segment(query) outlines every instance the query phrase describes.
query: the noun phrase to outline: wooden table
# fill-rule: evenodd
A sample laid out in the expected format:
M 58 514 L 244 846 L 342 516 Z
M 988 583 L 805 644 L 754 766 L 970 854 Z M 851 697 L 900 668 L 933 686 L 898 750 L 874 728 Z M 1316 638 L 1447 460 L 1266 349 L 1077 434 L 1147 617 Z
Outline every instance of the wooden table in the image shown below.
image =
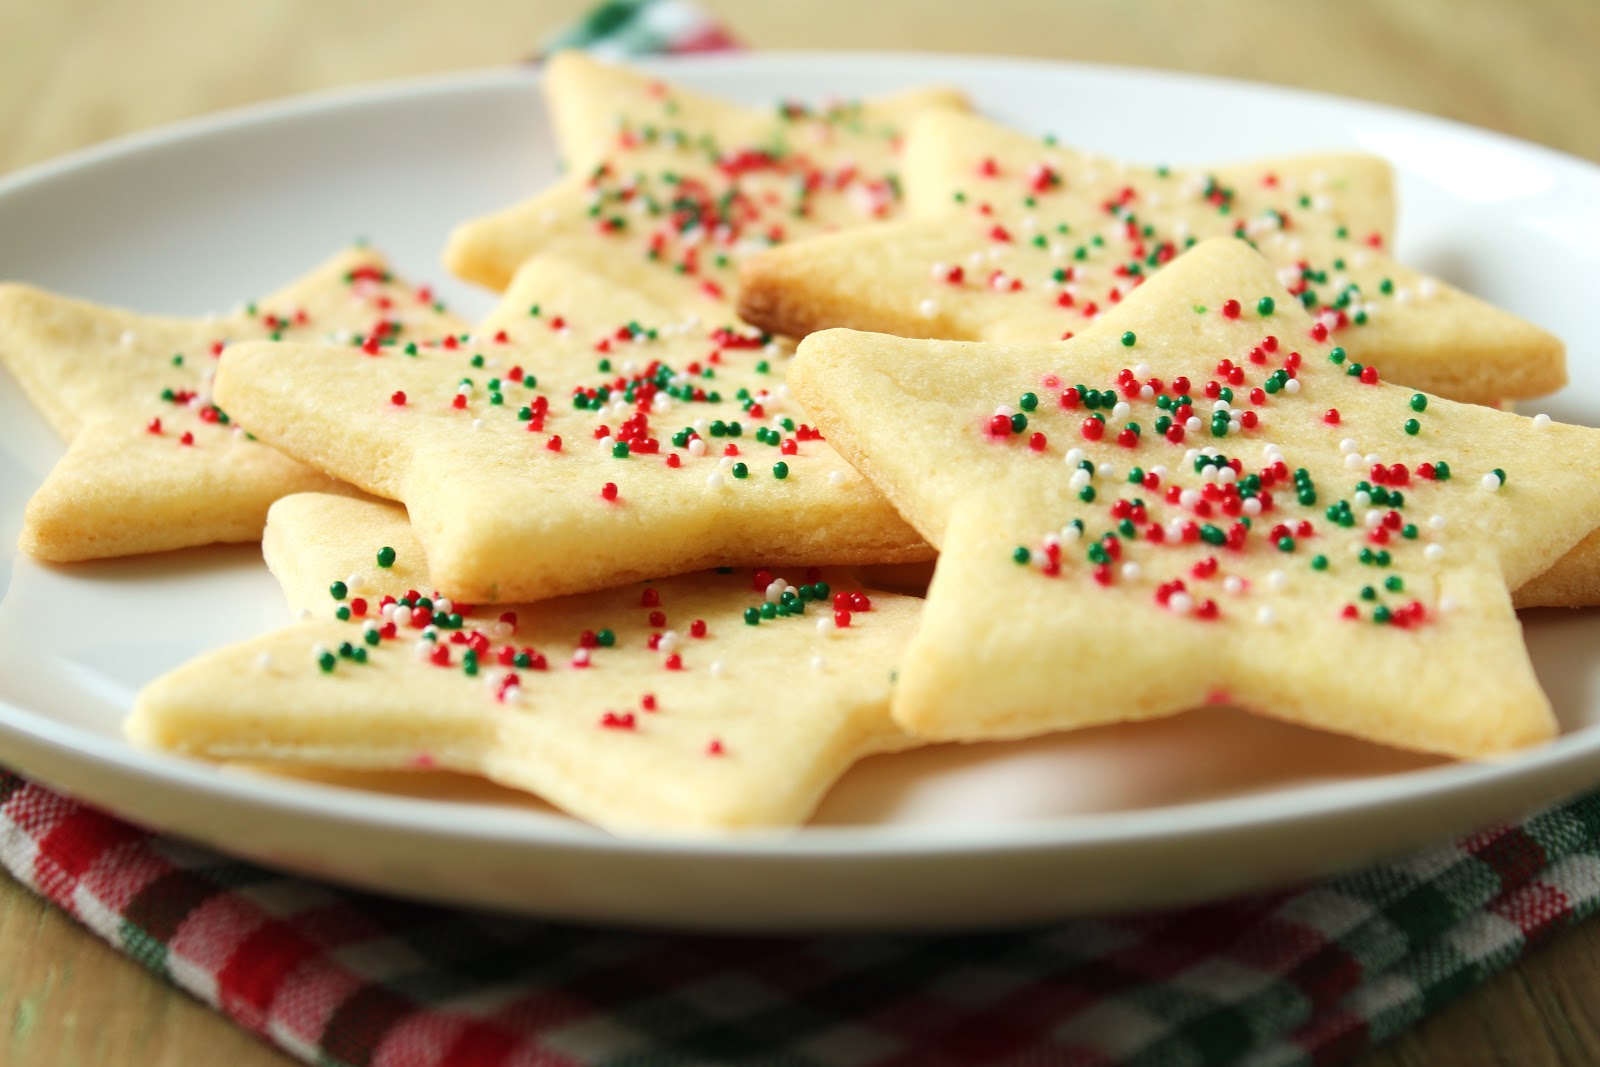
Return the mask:
M 755 48 L 932 50 L 1042 56 L 1223 74 L 1387 102 L 1493 128 L 1600 161 L 1600 5 L 1590 0 L 1544 0 L 1516 5 L 1492 0 L 1349 0 L 1336 4 L 1276 4 L 1263 0 L 1073 0 L 816 0 L 760 5 L 707 0 L 739 37 Z M 94 142 L 197 113 L 333 86 L 514 61 L 588 5 L 582 0 L 455 0 L 450 4 L 300 1 L 237 5 L 201 0 L 0 0 L 0 173 Z M 227 1063 L 234 1067 L 284 1067 L 289 1061 L 119 955 L 7 879 L 0 882 L 0 1062 L 105 1067 Z M 1588 1064 L 1600 1057 L 1600 923 L 1579 927 L 1366 1059 L 1367 1067 L 1432 1064 Z

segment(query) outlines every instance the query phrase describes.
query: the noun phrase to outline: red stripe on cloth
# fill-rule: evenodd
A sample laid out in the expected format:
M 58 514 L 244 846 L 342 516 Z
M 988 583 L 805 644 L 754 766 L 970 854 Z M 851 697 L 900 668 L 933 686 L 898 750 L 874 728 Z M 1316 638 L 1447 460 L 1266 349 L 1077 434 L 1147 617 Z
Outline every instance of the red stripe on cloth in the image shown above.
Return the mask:
M 173 865 L 168 859 L 149 847 L 146 839 L 118 849 L 103 862 L 88 870 L 80 881 L 80 893 L 89 893 L 105 908 L 123 917 L 130 903 L 153 883 L 173 870 Z
M 260 927 L 267 923 L 267 918 L 254 903 L 231 891 L 220 891 L 193 909 L 180 923 L 170 939 L 168 951 L 220 979 L 222 970 Z
M 218 1000 L 220 1007 L 242 1025 L 254 1032 L 263 1032 L 269 1019 L 271 1006 L 289 974 L 305 960 L 315 953 L 315 949 L 283 922 L 266 922 L 238 943 L 235 950 L 217 972 Z
M 1488 909 L 1518 926 L 1524 935 L 1530 939 L 1548 931 L 1552 927 L 1571 916 L 1572 912 L 1571 902 L 1563 891 L 1546 883 L 1536 881 L 1511 892 L 1490 904 Z
M 466 1067 L 505 1067 L 520 1044 L 519 1039 L 504 1028 L 483 1020 L 471 1020 L 446 1051 L 441 1063 Z
M 109 853 L 146 836 L 145 832 L 89 808 L 78 806 L 73 813 L 57 821 L 38 842 L 38 853 L 34 861 L 34 882 L 40 892 L 70 913 L 76 914 L 73 895 L 84 873 Z
M 367 984 L 358 988 L 331 1013 L 317 1042 L 326 1057 L 353 1067 L 371 1067 L 375 1052 L 382 1044 L 386 1035 L 406 1018 L 419 1010 L 414 1002 L 383 986 Z
M 1074 1015 L 1108 998 L 1105 989 L 1063 979 L 1044 978 L 1021 986 L 1004 996 L 975 1010 L 946 1002 L 934 1004 L 914 1033 L 901 1036 L 920 1038 L 920 1043 L 886 1062 L 897 1067 L 930 1067 L 935 1064 L 962 1067 L 966 1064 L 1004 1062 L 1008 1057 L 1037 1058 L 1039 1062 L 1055 1062 L 1056 1048 L 1048 1046 L 1048 1036 Z
M 1227 958 L 1281 978 L 1297 987 L 1316 1011 L 1335 1004 L 1361 983 L 1365 968 L 1341 945 L 1314 928 L 1274 916 L 1269 916 L 1244 933 L 1225 953 Z
M 1507 888 L 1528 882 L 1548 864 L 1548 856 L 1542 845 L 1519 826 L 1498 827 L 1469 836 L 1462 841 L 1461 846 L 1490 867 L 1500 879 L 1502 886 Z
M 21 831 L 36 840 L 47 833 L 58 821 L 72 816 L 84 809 L 82 805 L 39 786 L 30 783 L 10 796 L 4 804 L 4 816 Z
M 270 1029 L 290 1034 L 303 1045 L 315 1045 L 327 1029 L 331 1018 L 340 1006 L 352 997 L 366 983 L 346 969 L 329 963 L 327 958 L 319 954 L 309 959 L 299 968 L 290 972 L 283 982 L 271 1007 Z
M 226 890 L 193 871 L 174 867 L 150 881 L 127 903 L 124 918 L 156 941 L 167 943 L 189 915 L 207 900 Z

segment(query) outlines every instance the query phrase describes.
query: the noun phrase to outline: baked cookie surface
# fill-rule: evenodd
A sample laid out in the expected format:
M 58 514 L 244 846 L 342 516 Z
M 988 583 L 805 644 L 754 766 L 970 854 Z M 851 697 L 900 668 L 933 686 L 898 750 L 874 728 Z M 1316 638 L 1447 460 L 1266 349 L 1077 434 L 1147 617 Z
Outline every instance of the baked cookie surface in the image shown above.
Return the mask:
M 1354 154 L 1280 159 L 1213 169 L 1146 168 L 1080 153 L 970 115 L 936 111 L 914 119 L 908 131 L 904 171 L 910 217 L 894 222 L 793 243 L 761 253 L 743 266 L 739 307 L 745 319 L 768 330 L 797 336 L 833 326 L 919 337 L 1008 341 L 1050 341 L 1078 334 L 1194 242 L 1210 236 L 1247 238 L 1274 264 L 1278 279 L 1309 312 L 1317 327 L 1360 362 L 1378 365 L 1387 379 L 1457 400 L 1489 404 L 1550 393 L 1566 383 L 1564 349 L 1559 339 L 1525 320 L 1398 263 L 1388 255 L 1394 209 L 1389 167 L 1376 157 Z
M 70 445 L 26 507 L 21 543 L 24 550 L 40 558 L 61 562 L 139 554 L 218 542 L 245 542 L 259 539 L 270 502 L 291 492 L 336 490 L 337 482 L 252 439 L 210 395 L 219 356 L 228 345 L 245 339 L 320 340 L 343 345 L 437 337 L 463 329 L 429 294 L 394 278 L 381 255 L 358 247 L 341 252 L 303 278 L 256 304 L 212 319 L 190 320 L 143 315 L 89 303 L 15 283 L 0 285 L 0 359 L 32 402 Z
M 847 573 L 759 572 L 696 575 L 530 605 L 476 609 L 427 594 L 427 562 L 400 508 L 384 503 L 305 493 L 274 504 L 264 544 L 269 565 L 303 620 L 290 628 L 210 653 L 150 684 L 140 695 L 125 732 L 140 745 L 211 758 L 359 769 L 450 769 L 535 793 L 571 813 L 618 832 L 694 834 L 792 826 L 804 820 L 836 777 L 861 756 L 914 745 L 887 715 L 892 670 L 915 625 L 920 600 L 862 589 Z
M 1164 715 L 1215 700 L 1400 747 L 1458 756 L 1490 754 L 1550 737 L 1556 727 L 1528 660 L 1507 589 L 1541 573 L 1600 523 L 1600 432 L 1448 401 L 1387 383 L 1314 328 L 1312 316 L 1284 293 L 1272 266 L 1242 241 L 1223 239 L 1198 244 L 1067 344 L 927 342 L 837 330 L 808 337 L 790 374 L 795 392 L 832 440 L 941 552 L 922 625 L 904 661 L 894 714 L 912 732 L 931 739 L 1012 737 L 1089 724 Z

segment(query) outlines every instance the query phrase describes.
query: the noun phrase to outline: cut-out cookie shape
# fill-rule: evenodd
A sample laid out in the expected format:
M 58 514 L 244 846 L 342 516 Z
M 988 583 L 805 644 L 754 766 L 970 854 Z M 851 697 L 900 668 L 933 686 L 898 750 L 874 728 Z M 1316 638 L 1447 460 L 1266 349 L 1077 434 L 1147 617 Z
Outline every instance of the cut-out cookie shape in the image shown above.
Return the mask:
M 1009 341 L 1054 340 L 1078 334 L 1195 241 L 1220 235 L 1246 237 L 1274 264 L 1279 281 L 1307 308 L 1317 327 L 1356 359 L 1382 368 L 1387 379 L 1454 399 L 1484 404 L 1545 394 L 1565 384 L 1564 348 L 1559 339 L 1530 323 L 1396 262 L 1385 253 L 1393 205 L 1388 166 L 1375 157 L 1354 154 L 1282 159 L 1205 171 L 1131 166 L 1119 160 L 1091 157 L 973 116 L 938 111 L 915 119 L 908 133 L 904 168 L 910 218 L 786 245 L 749 260 L 743 272 L 739 312 L 758 327 L 797 336 L 827 327 L 845 327 L 917 337 Z
M 526 264 L 500 306 L 467 342 L 445 346 L 384 348 L 376 353 L 280 343 L 232 346 L 224 355 L 216 385 L 219 401 L 263 439 L 296 458 L 379 496 L 404 502 L 433 568 L 432 585 L 454 597 L 479 602 L 534 600 L 717 566 L 807 566 L 924 560 L 932 552 L 872 487 L 808 427 L 783 382 L 790 354 L 752 334 L 709 328 L 562 262 L 542 257 Z
M 704 97 L 634 71 L 601 63 L 581 53 L 565 52 L 552 57 L 545 70 L 545 87 L 569 175 L 553 188 L 492 215 L 462 224 L 452 236 L 445 258 L 451 272 L 496 290 L 504 289 L 521 263 L 534 254 L 557 254 L 670 306 L 695 310 L 716 324 L 731 323 L 738 262 L 772 244 L 892 216 L 900 207 L 899 148 L 904 123 L 923 110 L 965 107 L 959 94 L 943 89 L 920 90 L 860 103 L 837 103 L 818 108 L 786 103 L 763 111 Z
M 250 438 L 211 397 L 211 379 L 224 346 L 246 339 L 323 340 L 356 347 L 434 339 L 463 329 L 427 292 L 394 279 L 382 257 L 365 248 L 339 253 L 307 276 L 257 304 L 212 319 L 190 320 L 142 315 L 61 296 L 21 284 L 0 284 L 0 358 L 30 399 L 70 446 L 25 508 L 22 549 L 45 560 L 63 562 L 138 554 L 219 542 L 259 540 L 269 504 L 288 493 L 337 488 L 333 480 Z
M 1506 588 L 1539 573 L 1600 522 L 1600 432 L 1452 402 L 1386 383 L 1313 328 L 1313 317 L 1283 292 L 1272 266 L 1243 242 L 1223 238 L 1197 245 L 1066 344 L 930 342 L 837 330 L 808 337 L 790 373 L 794 391 L 840 448 L 941 551 L 920 631 L 904 659 L 893 710 L 904 727 L 927 739 L 1012 737 L 1103 722 L 1158 717 L 1214 700 L 1388 744 L 1456 756 L 1489 754 L 1551 737 L 1556 725 L 1530 665 Z
M 834 780 L 859 757 L 915 744 L 892 724 L 887 711 L 894 667 L 915 626 L 920 600 L 864 589 L 835 573 L 740 572 L 689 576 L 531 605 L 475 609 L 426 595 L 428 567 L 400 508 L 389 504 L 308 493 L 275 504 L 264 541 L 268 562 L 304 621 L 282 631 L 208 654 L 150 684 L 139 697 L 126 731 L 139 744 L 211 758 L 373 769 L 452 769 L 535 793 L 573 814 L 619 832 L 698 833 L 802 823 Z

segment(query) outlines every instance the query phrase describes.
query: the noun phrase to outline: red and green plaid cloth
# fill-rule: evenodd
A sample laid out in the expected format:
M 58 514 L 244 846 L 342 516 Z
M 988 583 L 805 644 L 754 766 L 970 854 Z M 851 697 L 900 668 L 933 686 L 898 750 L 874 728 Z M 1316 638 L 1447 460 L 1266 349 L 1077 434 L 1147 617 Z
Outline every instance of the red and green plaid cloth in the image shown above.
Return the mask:
M 1278 1067 L 1339 1062 L 1379 1043 L 1523 955 L 1532 944 L 1594 911 L 1600 898 L 1600 792 L 1396 861 L 1312 885 L 1144 916 L 1080 920 L 1008 932 L 942 936 L 866 935 L 763 938 L 654 934 L 507 918 L 403 902 L 308 881 L 154 835 L 0 769 L 0 859 L 11 873 L 145 966 L 291 1054 L 318 1067 L 611 1067 L 687 1063 L 759 1063 L 800 1067 L 874 1067 L 1028 1063 Z M 732 41 L 696 8 L 677 0 L 607 4 L 555 43 L 621 54 L 730 48 Z
M 1600 793 L 1411 856 L 1313 885 L 1173 911 L 979 934 L 744 937 L 656 934 L 517 919 L 408 903 L 311 882 L 151 834 L 9 773 L 0 772 L 0 859 L 13 874 L 139 962 L 300 1059 L 324 1067 L 633 1067 L 651 1064 L 782 1064 L 786 1067 L 965 1067 L 972 1064 L 1296 1065 L 1337 1063 L 1405 1029 L 1447 1000 L 1516 960 L 1536 942 L 1593 911 L 1600 900 Z

